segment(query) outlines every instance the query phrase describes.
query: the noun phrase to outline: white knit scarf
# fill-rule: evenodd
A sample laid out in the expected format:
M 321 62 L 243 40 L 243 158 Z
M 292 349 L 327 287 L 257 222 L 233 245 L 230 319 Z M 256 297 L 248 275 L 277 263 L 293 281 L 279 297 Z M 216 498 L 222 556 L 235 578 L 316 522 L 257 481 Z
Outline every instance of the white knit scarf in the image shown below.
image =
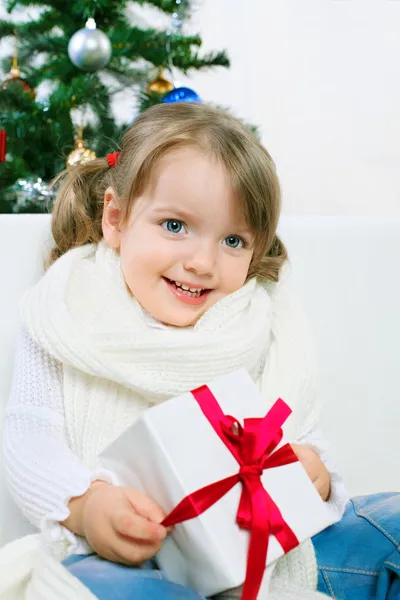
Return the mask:
M 24 318 L 32 335 L 41 346 L 57 359 L 86 373 L 109 379 L 143 395 L 150 402 L 164 400 L 242 367 L 247 369 L 255 381 L 263 372 L 270 341 L 271 321 L 271 300 L 264 286 L 252 279 L 238 291 L 222 299 L 208 310 L 192 328 L 154 327 L 149 324 L 149 317 L 128 291 L 123 279 L 119 256 L 103 242 L 97 246 L 90 245 L 72 250 L 57 261 L 37 286 L 28 292 L 24 302 Z

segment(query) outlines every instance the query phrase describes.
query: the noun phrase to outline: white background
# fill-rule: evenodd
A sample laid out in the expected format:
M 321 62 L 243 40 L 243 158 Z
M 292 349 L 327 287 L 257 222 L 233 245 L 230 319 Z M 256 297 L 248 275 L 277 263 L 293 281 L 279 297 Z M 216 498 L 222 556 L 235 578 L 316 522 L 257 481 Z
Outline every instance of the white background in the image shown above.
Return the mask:
M 284 192 L 284 212 L 293 214 L 400 215 L 400 0 L 195 0 L 195 8 L 190 30 L 199 31 L 203 39 L 205 51 L 226 48 L 232 63 L 231 70 L 218 69 L 194 75 L 187 82 L 206 100 L 231 108 L 236 115 L 258 126 L 263 141 L 276 161 Z M 130 96 L 117 98 L 118 110 L 128 121 L 134 113 L 134 99 Z M 132 10 L 132 18 L 142 22 L 144 18 L 150 25 L 166 23 L 151 11 L 140 11 Z M 0 51 L 3 55 L 10 48 L 3 41 Z M 177 73 L 175 78 L 185 82 Z

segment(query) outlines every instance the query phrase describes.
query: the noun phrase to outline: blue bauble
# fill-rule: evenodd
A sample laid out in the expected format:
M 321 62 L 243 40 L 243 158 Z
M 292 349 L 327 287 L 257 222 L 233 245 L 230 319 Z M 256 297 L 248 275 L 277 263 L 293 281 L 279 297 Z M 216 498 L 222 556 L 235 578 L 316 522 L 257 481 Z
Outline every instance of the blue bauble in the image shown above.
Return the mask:
M 201 103 L 202 101 L 201 99 L 195 91 L 189 88 L 185 87 L 179 87 L 175 88 L 166 94 L 163 98 L 163 102 L 166 103 L 186 102 L 193 103 Z

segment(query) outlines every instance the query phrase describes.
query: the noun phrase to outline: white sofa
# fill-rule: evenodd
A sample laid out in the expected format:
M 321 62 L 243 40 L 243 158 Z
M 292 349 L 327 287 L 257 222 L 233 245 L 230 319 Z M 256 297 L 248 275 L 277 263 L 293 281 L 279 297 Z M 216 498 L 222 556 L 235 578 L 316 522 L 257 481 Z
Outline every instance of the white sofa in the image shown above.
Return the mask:
M 319 348 L 320 368 L 320 392 L 322 404 L 322 425 L 335 453 L 351 494 L 370 493 L 380 491 L 400 490 L 400 437 L 398 433 L 400 422 L 400 271 L 398 264 L 400 257 L 400 219 L 339 218 L 333 217 L 284 217 L 281 222 L 280 231 L 291 255 L 298 291 L 305 304 L 314 327 Z M 18 324 L 18 301 L 24 290 L 38 279 L 43 269 L 43 257 L 50 241 L 48 216 L 22 215 L 0 215 L 0 431 L 3 411 L 9 392 Z M 30 530 L 5 490 L 3 469 L 0 462 L 0 545 Z

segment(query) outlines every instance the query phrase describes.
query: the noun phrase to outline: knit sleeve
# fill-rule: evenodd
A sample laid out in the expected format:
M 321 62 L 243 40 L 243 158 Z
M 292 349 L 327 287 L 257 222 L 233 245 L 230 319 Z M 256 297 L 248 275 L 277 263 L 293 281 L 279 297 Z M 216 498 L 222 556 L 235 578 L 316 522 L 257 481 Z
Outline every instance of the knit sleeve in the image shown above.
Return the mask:
M 48 354 L 23 329 L 18 344 L 10 398 L 5 413 L 4 436 L 4 460 L 7 483 L 12 497 L 30 523 L 50 534 L 53 541 L 61 540 L 74 545 L 82 543 L 84 548 L 84 542 L 58 523 L 66 519 L 69 515 L 68 504 L 71 498 L 79 496 L 85 493 L 93 480 L 100 479 L 115 484 L 114 476 L 106 470 L 90 470 L 73 454 L 68 445 L 63 403 L 62 381 L 63 373 L 62 365 Z
M 330 447 L 321 430 L 319 427 L 315 427 L 305 435 L 296 441 L 296 443 L 307 445 L 311 447 L 319 456 L 321 460 L 324 464 L 330 475 L 331 481 L 331 491 L 329 499 L 327 503 L 332 510 L 334 516 L 338 521 L 343 516 L 347 502 L 349 501 L 349 496 L 346 487 L 332 456 Z

